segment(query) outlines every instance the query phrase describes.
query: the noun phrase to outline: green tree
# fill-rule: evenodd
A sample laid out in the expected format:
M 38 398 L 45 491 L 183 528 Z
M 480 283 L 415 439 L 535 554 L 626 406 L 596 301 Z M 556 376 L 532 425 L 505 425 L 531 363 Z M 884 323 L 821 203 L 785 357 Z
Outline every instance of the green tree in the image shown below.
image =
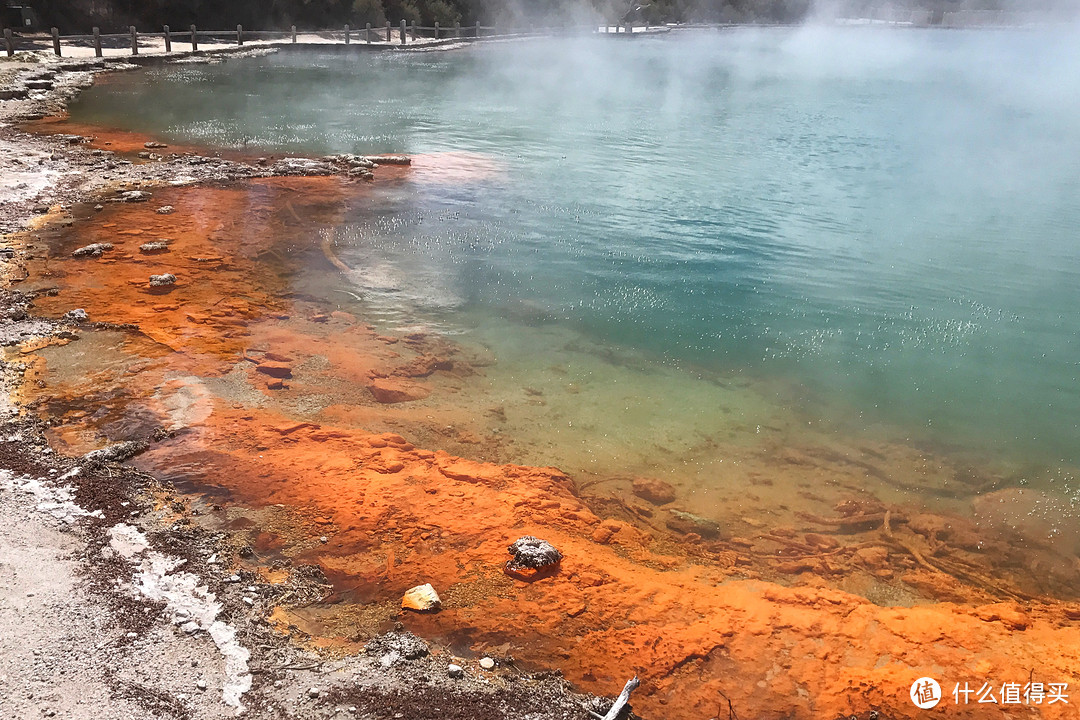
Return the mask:
M 456 22 L 461 20 L 462 14 L 456 7 L 446 0 L 428 0 L 424 3 L 423 10 L 423 14 L 426 18 L 425 22 L 438 23 L 442 27 L 451 27 Z
M 352 15 L 352 19 L 358 26 L 362 26 L 366 23 L 370 23 L 373 27 L 379 27 L 385 25 L 386 19 L 385 9 L 381 0 L 353 0 L 351 9 Z

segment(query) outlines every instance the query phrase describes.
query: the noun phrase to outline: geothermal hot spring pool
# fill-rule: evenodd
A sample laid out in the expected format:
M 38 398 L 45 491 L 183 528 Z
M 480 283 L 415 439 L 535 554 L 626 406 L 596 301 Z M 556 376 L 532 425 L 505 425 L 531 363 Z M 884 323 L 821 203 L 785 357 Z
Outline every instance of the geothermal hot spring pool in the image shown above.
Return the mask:
M 278 608 L 276 622 L 328 647 L 348 647 L 396 619 L 402 590 L 429 581 L 444 595 L 441 614 L 403 616 L 408 627 L 466 654 L 501 653 L 537 667 L 558 667 L 583 688 L 612 694 L 633 671 L 646 678 L 637 707 L 649 717 L 712 718 L 723 692 L 745 717 L 812 717 L 908 704 L 910 681 L 933 671 L 952 681 L 1077 680 L 1080 552 L 1080 57 L 1073 32 L 801 29 L 688 33 L 625 42 L 591 38 L 504 43 L 429 53 L 287 52 L 214 64 L 168 65 L 106 77 L 72 106 L 70 122 L 99 127 L 99 140 L 142 134 L 176 147 L 247 156 L 409 153 L 411 168 L 378 168 L 374 182 L 312 177 L 158 189 L 148 205 L 110 205 L 56 234 L 38 284 L 60 288 L 38 305 L 55 315 L 83 306 L 93 319 L 139 325 L 140 333 L 103 329 L 72 344 L 38 350 L 36 406 L 55 419 L 54 442 L 76 452 L 165 430 L 136 463 L 187 488 L 208 523 L 248 535 L 235 561 L 273 580 L 304 564 L 318 565 L 333 593 L 321 603 Z M 551 539 L 566 555 L 559 574 L 529 584 L 501 572 L 507 543 L 526 533 Z M 117 244 L 99 260 L 70 258 L 71 249 L 98 240 Z M 179 278 L 171 293 L 148 293 L 144 277 L 169 270 Z M 140 256 L 139 242 L 168 237 L 168 253 Z

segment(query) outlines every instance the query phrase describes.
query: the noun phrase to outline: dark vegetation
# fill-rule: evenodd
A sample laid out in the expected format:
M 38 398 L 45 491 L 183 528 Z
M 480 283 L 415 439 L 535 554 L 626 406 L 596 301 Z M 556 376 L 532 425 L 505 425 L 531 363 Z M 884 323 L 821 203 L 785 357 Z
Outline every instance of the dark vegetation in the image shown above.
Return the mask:
M 1044 9 L 1054 0 L 7 0 L 7 4 L 33 7 L 42 27 L 58 26 L 64 34 L 87 32 L 95 25 L 107 32 L 126 29 L 130 24 L 146 30 L 159 29 L 165 23 L 178 30 L 194 23 L 202 28 L 220 30 L 242 24 L 247 30 L 285 29 L 294 24 L 303 29 L 322 29 L 349 24 L 360 27 L 369 22 L 376 26 L 403 20 L 429 26 L 436 21 L 443 27 L 477 22 L 507 26 L 580 24 L 607 21 L 615 24 L 631 13 L 633 21 L 657 24 L 669 22 L 788 23 L 802 21 L 816 9 L 847 16 L 867 16 L 880 9 L 916 9 L 936 12 L 964 10 L 1006 10 Z

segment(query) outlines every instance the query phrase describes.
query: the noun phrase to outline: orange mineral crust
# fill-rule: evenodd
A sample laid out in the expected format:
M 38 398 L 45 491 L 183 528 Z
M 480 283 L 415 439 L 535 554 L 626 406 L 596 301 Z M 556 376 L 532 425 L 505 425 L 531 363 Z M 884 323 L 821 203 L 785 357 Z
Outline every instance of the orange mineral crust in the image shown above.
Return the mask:
M 131 131 L 72 122 L 65 113 L 40 119 L 23 125 L 25 130 L 46 135 L 76 135 L 84 137 L 91 148 L 116 152 L 125 155 L 134 155 L 149 148 L 159 153 L 164 152 L 173 153 L 196 152 L 202 149 L 189 146 L 172 145 L 160 143 L 150 135 Z M 101 84 L 102 76 L 96 81 Z
M 636 672 L 644 681 L 634 705 L 646 718 L 712 718 L 729 697 L 741 718 L 829 718 L 877 709 L 892 719 L 925 717 L 909 698 L 910 685 L 921 676 L 936 677 L 948 696 L 934 712 L 941 717 L 997 717 L 982 704 L 955 705 L 950 694 L 954 685 L 1035 681 L 1076 684 L 1080 655 L 1080 631 L 1065 616 L 1076 609 L 1060 603 L 1024 607 L 1013 602 L 971 606 L 947 603 L 909 608 L 879 606 L 857 596 L 813 585 L 793 587 L 737 578 L 733 571 L 685 553 L 658 554 L 650 537 L 626 523 L 599 518 L 573 493 L 571 480 L 556 469 L 478 463 L 415 447 L 403 437 L 301 423 L 267 411 L 231 408 L 219 402 L 196 434 L 159 444 L 137 462 L 146 470 L 200 466 L 203 484 L 225 489 L 234 502 L 254 506 L 281 504 L 314 514 L 326 541 L 281 537 L 263 549 L 291 555 L 293 561 L 319 563 L 336 587 L 338 599 L 378 606 L 400 603 L 404 591 L 430 582 L 444 600 L 440 613 L 404 615 L 403 620 L 415 632 L 479 648 L 497 647 L 532 664 L 554 666 L 587 690 L 606 693 Z M 531 582 L 506 576 L 507 545 L 525 534 L 551 541 L 565 556 L 557 573 Z M 1071 705 L 1059 703 L 1024 710 L 1044 719 L 1077 717 Z M 292 622 L 303 623 L 304 611 L 296 611 Z
M 953 688 L 1003 683 L 1080 683 L 1080 605 L 1046 597 L 1047 590 L 1011 582 L 1004 541 L 942 509 L 906 508 L 868 497 L 838 503 L 833 517 L 802 514 L 805 525 L 781 527 L 772 514 L 739 526 L 752 537 L 728 536 L 692 515 L 662 509 L 677 491 L 656 479 L 627 482 L 638 498 L 582 497 L 574 479 L 554 468 L 478 462 L 500 456 L 501 441 L 481 419 L 503 411 L 475 403 L 490 357 L 430 332 L 376 329 L 362 318 L 364 306 L 335 285 L 353 270 L 336 254 L 330 231 L 370 187 L 336 178 L 293 178 L 204 187 L 155 189 L 149 202 L 77 209 L 74 225 L 41 232 L 27 263 L 29 288 L 56 290 L 38 295 L 34 311 L 55 318 L 82 307 L 90 318 L 54 344 L 10 349 L 26 366 L 22 407 L 51 421 L 51 442 L 75 454 L 121 440 L 159 438 L 135 464 L 215 501 L 198 519 L 248 537 L 242 564 L 278 580 L 303 564 L 318 565 L 334 587 L 323 603 L 276 609 L 271 619 L 280 628 L 296 627 L 320 647 L 352 648 L 395 616 L 424 637 L 440 639 L 459 652 L 515 657 L 531 666 L 558 668 L 583 689 L 611 695 L 635 672 L 644 680 L 633 701 L 644 718 L 682 720 L 727 717 L 728 698 L 740 718 L 837 718 L 879 710 L 884 718 L 1078 717 L 1074 701 L 1010 706 L 953 702 Z M 557 571 L 525 579 L 505 573 L 509 545 L 526 534 L 551 542 L 565 556 Z M 803 467 L 797 447 L 777 448 L 754 490 L 761 493 Z M 430 582 L 442 601 L 439 612 L 401 614 L 404 591 Z M 918 710 L 908 696 L 914 680 L 935 677 L 946 695 L 933 711 Z M 824 488 L 839 461 L 820 469 Z M 155 286 L 149 276 L 169 274 L 175 281 Z M 112 246 L 74 255 L 94 243 Z
M 31 266 L 31 277 L 39 284 L 58 283 L 63 291 L 55 297 L 41 297 L 37 307 L 47 314 L 75 307 L 87 308 L 92 321 L 134 325 L 163 347 L 191 354 L 233 355 L 246 347 L 247 325 L 253 320 L 285 314 L 289 253 L 318 250 L 318 242 L 297 215 L 298 210 L 310 219 L 321 214 L 330 219 L 338 212 L 344 184 L 338 177 L 257 179 L 240 187 L 155 190 L 149 201 L 136 204 L 112 203 L 57 239 L 47 254 Z M 75 256 L 79 249 L 97 244 L 106 247 L 100 253 Z M 155 286 L 150 278 L 154 276 L 173 275 L 173 283 Z M 168 214 L 158 213 L 158 209 L 176 204 L 178 209 Z

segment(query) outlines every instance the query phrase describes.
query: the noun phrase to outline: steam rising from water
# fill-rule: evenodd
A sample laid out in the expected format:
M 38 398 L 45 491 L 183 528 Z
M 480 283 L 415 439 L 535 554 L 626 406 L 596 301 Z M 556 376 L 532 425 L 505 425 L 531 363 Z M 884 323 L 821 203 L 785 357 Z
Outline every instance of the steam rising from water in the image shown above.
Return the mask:
M 376 187 L 377 198 L 332 232 L 343 261 L 359 273 L 358 293 L 390 314 L 425 314 L 451 328 L 450 309 L 470 311 L 463 330 L 485 314 L 518 319 L 520 333 L 537 323 L 560 323 L 589 342 L 635 348 L 666 364 L 789 378 L 805 387 L 806 411 L 843 427 L 888 422 L 915 438 L 1011 453 L 1047 466 L 1076 459 L 1080 356 L 1080 258 L 1074 231 L 1080 221 L 1080 44 L 1073 28 L 970 32 L 808 27 L 710 32 L 653 40 L 561 40 L 474 48 L 456 54 L 323 56 L 289 54 L 197 69 L 149 71 L 154 84 L 117 83 L 94 90 L 74 109 L 77 116 L 228 146 L 255 145 L 286 152 L 469 152 L 503 169 L 448 181 L 423 172 L 401 185 Z

